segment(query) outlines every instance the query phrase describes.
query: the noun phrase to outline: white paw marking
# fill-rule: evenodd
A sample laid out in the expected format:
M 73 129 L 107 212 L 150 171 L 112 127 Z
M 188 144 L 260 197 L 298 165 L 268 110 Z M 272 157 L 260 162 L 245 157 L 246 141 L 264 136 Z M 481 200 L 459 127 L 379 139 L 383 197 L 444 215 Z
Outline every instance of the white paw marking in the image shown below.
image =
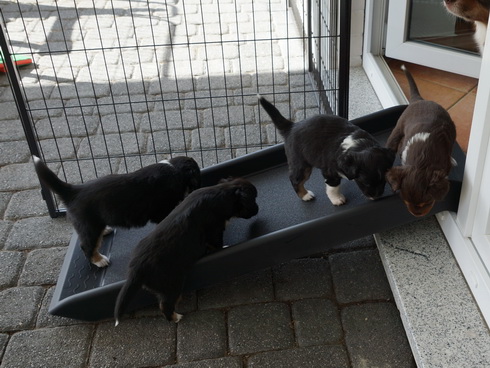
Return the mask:
M 100 259 L 97 261 L 92 263 L 95 265 L 100 268 L 105 267 L 107 267 L 110 263 L 109 258 L 104 255 L 100 254 Z
M 115 230 L 112 227 L 108 226 L 106 226 L 102 233 L 103 236 L 105 236 L 112 233 Z
M 346 199 L 344 195 L 340 192 L 340 185 L 335 187 L 329 186 L 327 183 L 326 188 L 326 193 L 328 197 L 333 205 L 338 206 L 342 205 L 346 203 Z
M 174 312 L 172 316 L 172 318 L 173 322 L 178 323 L 183 317 L 183 315 L 178 313 Z
M 307 189 L 307 194 L 304 195 L 301 199 L 304 201 L 309 201 L 314 199 L 315 197 L 314 193 L 308 190 Z

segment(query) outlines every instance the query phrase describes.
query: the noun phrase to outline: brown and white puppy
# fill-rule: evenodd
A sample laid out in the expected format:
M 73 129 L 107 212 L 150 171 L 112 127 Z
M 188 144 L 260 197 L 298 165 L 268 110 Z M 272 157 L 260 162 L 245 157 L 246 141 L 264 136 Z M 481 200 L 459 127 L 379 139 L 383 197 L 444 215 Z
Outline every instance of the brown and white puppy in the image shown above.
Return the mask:
M 475 28 L 474 38 L 479 47 L 480 53 L 483 53 L 488 24 L 488 22 L 490 11 L 490 0 L 444 0 L 445 8 L 451 13 L 467 21 L 474 22 Z
M 178 322 L 182 316 L 175 312 L 176 304 L 180 298 L 186 277 L 195 262 L 205 255 L 208 248 L 214 250 L 223 248 L 223 234 L 226 222 L 233 217 L 238 217 L 247 219 L 258 214 L 258 206 L 256 202 L 257 192 L 255 186 L 245 179 L 239 178 L 231 180 L 223 181 L 214 186 L 202 188 L 195 191 L 188 196 L 146 237 L 140 241 L 133 253 L 129 266 L 129 271 L 127 279 L 117 298 L 114 315 L 117 327 L 121 315 L 126 309 L 130 301 L 142 287 L 156 295 L 159 301 L 159 306 L 168 321 Z
M 269 115 L 285 141 L 284 145 L 288 163 L 290 181 L 299 198 L 306 202 L 314 198 L 314 194 L 305 188 L 304 184 L 309 178 L 313 168 L 319 168 L 325 180 L 327 195 L 333 205 L 342 205 L 347 201 L 340 190 L 341 179 L 354 180 L 364 195 L 371 199 L 375 199 L 383 194 L 386 182 L 385 175 L 388 169 L 392 167 L 395 157 L 394 151 L 381 147 L 374 137 L 367 132 L 349 122 L 345 119 L 334 115 L 317 115 L 297 123 L 292 122 L 283 117 L 277 109 L 264 98 L 259 96 L 259 101 Z
M 168 215 L 187 194 L 200 187 L 201 179 L 200 169 L 194 159 L 181 156 L 142 168 L 134 172 L 126 174 L 114 174 L 103 177 L 78 185 L 69 184 L 59 179 L 38 157 L 33 156 L 35 168 L 41 182 L 58 195 L 66 205 L 68 216 L 74 227 L 79 237 L 81 247 L 88 259 L 96 266 L 103 267 L 109 265 L 109 259 L 98 252 L 103 236 L 113 229 L 106 230 L 106 226 L 117 226 L 127 228 L 144 226 L 149 221 L 158 223 Z
M 453 165 L 451 154 L 456 136 L 455 126 L 448 112 L 436 102 L 424 100 L 420 95 L 418 89 L 412 76 L 404 66 L 402 66 L 410 85 L 410 104 L 402 114 L 387 141 L 387 147 L 397 151 L 401 156 L 401 166 L 394 167 L 387 172 L 387 179 L 394 191 L 399 190 L 400 195 L 410 213 L 415 216 L 423 216 L 429 213 L 436 201 L 441 200 L 446 196 L 450 185 L 447 177 Z

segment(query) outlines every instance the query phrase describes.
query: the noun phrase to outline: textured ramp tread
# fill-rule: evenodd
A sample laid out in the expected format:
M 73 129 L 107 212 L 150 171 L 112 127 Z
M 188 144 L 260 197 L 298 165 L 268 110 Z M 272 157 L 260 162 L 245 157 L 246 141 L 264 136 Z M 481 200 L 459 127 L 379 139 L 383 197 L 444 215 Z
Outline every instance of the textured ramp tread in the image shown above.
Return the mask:
M 230 176 L 245 176 L 258 187 L 259 214 L 250 220 L 232 219 L 225 233 L 225 243 L 229 247 L 201 259 L 195 266 L 186 285 L 187 289 L 202 288 L 239 275 L 272 266 L 291 259 L 325 251 L 332 246 L 416 220 L 406 209 L 402 201 L 387 186 L 383 198 L 373 201 L 364 198 L 354 182 L 343 181 L 342 190 L 348 201 L 344 206 L 334 207 L 329 201 L 325 193 L 325 185 L 319 170 L 315 170 L 306 186 L 316 194 L 316 200 L 304 203 L 295 194 L 289 182 L 285 155 L 281 144 L 203 170 L 203 185 L 212 185 L 222 178 Z M 76 233 L 72 237 L 58 281 L 50 308 L 50 313 L 61 316 L 85 320 L 98 320 L 112 317 L 114 302 L 125 279 L 127 266 L 132 251 L 140 239 L 150 232 L 154 225 L 149 225 L 140 229 L 116 229 L 114 233 L 105 238 L 102 250 L 111 260 L 111 265 L 103 270 L 89 264 L 80 249 Z M 405 106 L 397 106 L 352 121 L 375 135 L 383 144 Z M 465 158 L 459 146 L 455 145 L 453 155 L 459 164 L 450 173 L 451 189 L 446 199 L 435 206 L 431 214 L 446 210 L 457 211 Z M 156 303 L 154 297 L 142 291 L 129 308 L 135 309 Z

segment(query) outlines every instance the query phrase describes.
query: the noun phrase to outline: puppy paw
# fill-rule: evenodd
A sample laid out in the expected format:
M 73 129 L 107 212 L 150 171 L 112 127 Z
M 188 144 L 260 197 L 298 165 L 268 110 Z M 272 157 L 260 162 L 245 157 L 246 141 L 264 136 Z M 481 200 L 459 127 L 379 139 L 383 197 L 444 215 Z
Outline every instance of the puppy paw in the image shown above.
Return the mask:
M 334 206 L 338 206 L 342 205 L 346 203 L 346 198 L 341 193 L 339 196 L 335 197 L 329 197 L 329 198 L 331 202 Z
M 176 323 L 178 323 L 183 317 L 183 315 L 178 313 L 174 312 L 172 316 L 172 321 Z
M 112 227 L 108 226 L 106 226 L 102 233 L 103 236 L 105 236 L 112 233 L 115 230 Z
M 300 198 L 304 201 L 310 201 L 314 199 L 315 197 L 314 193 L 312 191 L 308 190 L 307 189 L 307 193 L 303 196 Z
M 91 262 L 95 265 L 100 268 L 107 267 L 110 263 L 109 258 L 101 254 L 97 254 L 92 257 Z
M 346 199 L 344 195 L 340 192 L 340 186 L 333 187 L 328 185 L 326 187 L 326 193 L 331 202 L 334 206 L 338 206 L 342 205 L 346 203 Z

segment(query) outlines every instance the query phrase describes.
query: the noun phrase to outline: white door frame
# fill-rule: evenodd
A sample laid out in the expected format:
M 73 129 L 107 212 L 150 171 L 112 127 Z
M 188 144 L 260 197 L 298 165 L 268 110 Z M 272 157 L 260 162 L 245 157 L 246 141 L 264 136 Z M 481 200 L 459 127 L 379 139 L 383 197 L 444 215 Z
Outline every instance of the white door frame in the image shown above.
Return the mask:
M 490 144 L 490 47 L 487 47 L 481 61 L 481 71 L 465 167 L 463 184 L 458 213 L 443 212 L 436 216 L 451 248 L 486 321 L 490 325 L 490 235 L 490 204 L 490 190 L 484 190 L 490 187 L 490 152 L 488 148 Z M 407 102 L 405 98 L 388 67 L 381 56 L 383 52 L 384 16 L 388 0 L 366 0 L 366 24 L 363 55 L 363 66 L 384 108 Z M 490 40 L 490 27 L 486 38 Z
M 386 35 L 386 56 L 426 66 L 477 78 L 480 70 L 481 58 L 478 56 L 459 52 L 418 42 L 408 41 L 407 38 L 406 24 L 409 18 L 409 0 L 396 0 L 389 2 L 387 29 L 391 30 Z M 441 0 L 441 7 L 443 6 Z

